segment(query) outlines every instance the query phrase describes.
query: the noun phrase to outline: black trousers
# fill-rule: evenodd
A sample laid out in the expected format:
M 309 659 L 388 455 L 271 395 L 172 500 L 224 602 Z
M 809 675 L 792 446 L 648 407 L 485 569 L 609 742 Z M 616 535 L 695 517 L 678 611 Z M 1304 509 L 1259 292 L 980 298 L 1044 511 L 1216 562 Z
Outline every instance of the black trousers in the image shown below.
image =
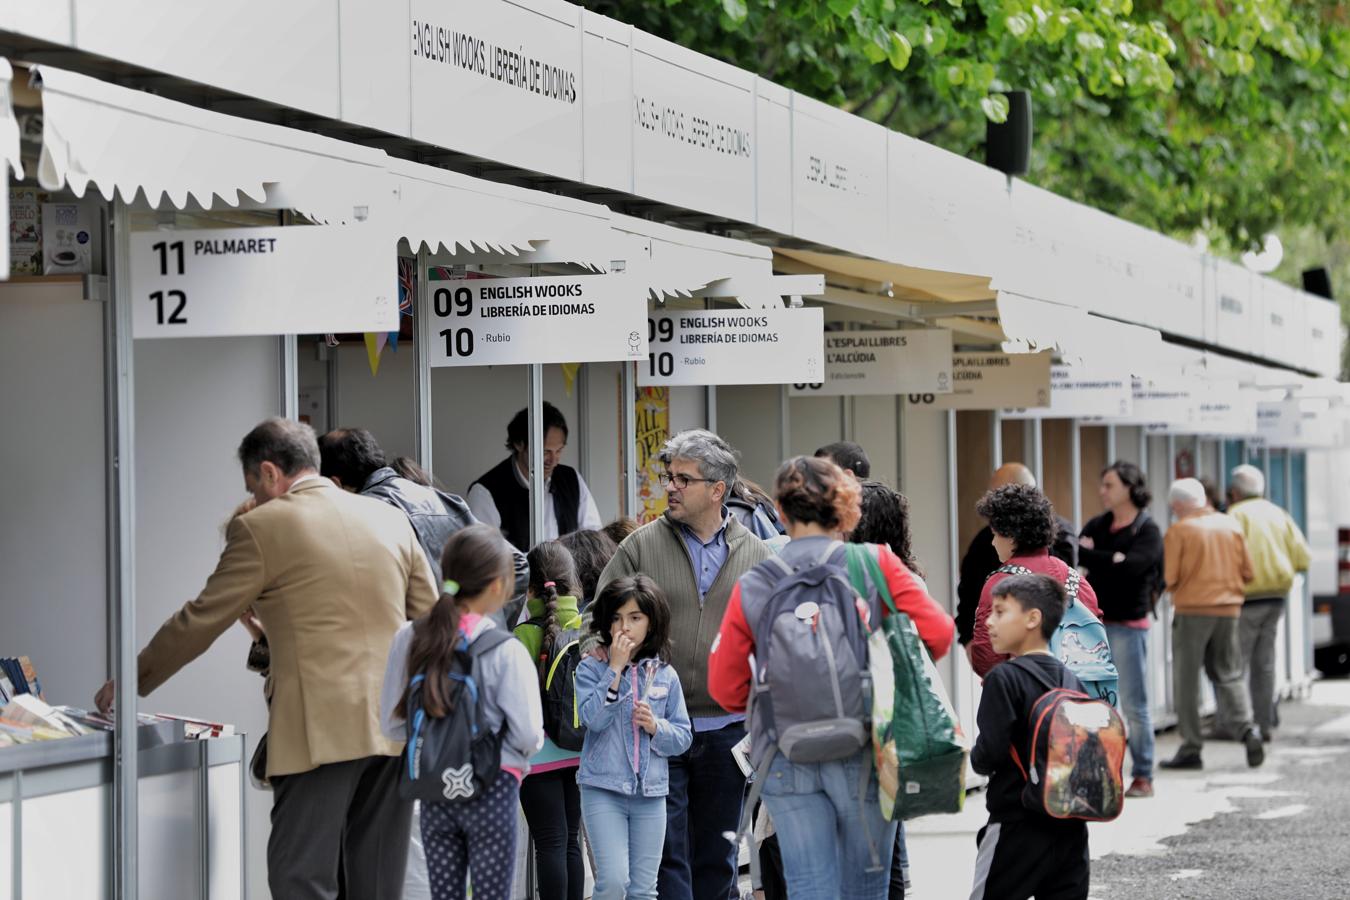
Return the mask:
M 272 829 L 268 845 L 268 880 L 273 900 L 335 900 L 340 896 L 365 900 L 400 900 L 403 890 L 411 826 L 411 802 L 400 799 L 397 789 L 400 758 L 380 756 L 324 765 L 308 772 L 271 778 L 274 800 L 271 816 Z
M 534 845 L 538 880 L 538 900 L 582 900 L 584 892 L 584 865 L 579 835 L 581 823 L 580 793 L 576 778 L 577 768 L 570 767 L 527 776 L 520 785 L 520 801 Z
M 999 823 L 989 822 L 977 835 L 978 849 L 972 900 L 1027 900 L 1033 896 L 1038 900 L 1087 900 L 1090 883 L 1090 863 L 1087 826 L 1085 822 L 1062 822 L 1045 818 L 1027 818 Z

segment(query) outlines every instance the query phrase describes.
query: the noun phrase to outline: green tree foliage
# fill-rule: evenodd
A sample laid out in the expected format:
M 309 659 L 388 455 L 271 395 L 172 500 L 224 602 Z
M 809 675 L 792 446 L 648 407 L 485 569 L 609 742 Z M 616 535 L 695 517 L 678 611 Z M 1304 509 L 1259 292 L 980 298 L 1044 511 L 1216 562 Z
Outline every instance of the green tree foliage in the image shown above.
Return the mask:
M 986 119 L 1000 122 L 1007 114 L 1003 90 L 1029 89 L 1034 99 L 1036 140 L 1029 181 L 1158 230 L 1185 237 L 1201 230 L 1220 247 L 1245 250 L 1271 231 L 1310 227 L 1333 239 L 1350 228 L 1350 2 L 1307 0 L 785 0 L 582 0 L 595 10 L 964 155 L 981 157 Z

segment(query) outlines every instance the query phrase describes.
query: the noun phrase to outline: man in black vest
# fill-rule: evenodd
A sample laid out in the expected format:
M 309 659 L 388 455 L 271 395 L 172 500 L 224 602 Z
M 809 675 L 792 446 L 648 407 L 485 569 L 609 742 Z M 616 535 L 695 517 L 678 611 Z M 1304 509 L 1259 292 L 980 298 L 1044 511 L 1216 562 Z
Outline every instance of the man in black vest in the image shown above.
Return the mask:
M 512 454 L 474 482 L 466 495 L 469 506 L 477 520 L 500 527 L 507 539 L 520 550 L 528 550 L 530 546 L 529 521 L 530 509 L 529 486 L 528 409 L 521 409 L 508 424 L 506 447 Z M 547 401 L 543 405 L 544 444 L 543 453 L 545 487 L 549 495 L 545 503 L 544 533 L 536 538 L 536 542 L 554 539 L 564 534 L 583 529 L 599 529 L 602 524 L 597 507 L 585 482 L 574 468 L 559 463 L 568 438 L 568 426 L 561 412 Z

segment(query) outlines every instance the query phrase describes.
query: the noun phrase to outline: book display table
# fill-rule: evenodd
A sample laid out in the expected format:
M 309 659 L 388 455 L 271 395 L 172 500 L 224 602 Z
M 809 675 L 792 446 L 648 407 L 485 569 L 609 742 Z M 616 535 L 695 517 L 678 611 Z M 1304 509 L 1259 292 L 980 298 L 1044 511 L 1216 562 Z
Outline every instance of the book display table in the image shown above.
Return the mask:
M 114 848 L 112 797 L 112 736 L 103 732 L 0 749 L 0 900 L 40 897 L 50 900 L 98 900 L 112 897 Z M 243 736 L 187 741 L 181 722 L 164 721 L 139 727 L 139 863 L 141 896 L 212 900 L 244 897 L 243 800 L 247 775 Z

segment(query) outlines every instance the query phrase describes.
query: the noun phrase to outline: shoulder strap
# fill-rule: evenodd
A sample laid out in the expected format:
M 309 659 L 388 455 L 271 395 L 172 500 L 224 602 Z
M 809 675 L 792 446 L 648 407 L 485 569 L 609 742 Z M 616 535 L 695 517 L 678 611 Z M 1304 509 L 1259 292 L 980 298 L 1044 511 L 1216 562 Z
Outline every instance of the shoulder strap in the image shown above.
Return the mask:
M 1055 684 L 1050 679 L 1039 667 L 1032 663 L 1024 657 L 1013 657 L 1005 663 L 1016 665 L 1022 671 L 1030 675 L 1043 687 L 1048 691 L 1054 690 L 1065 687 L 1061 684 Z
M 494 627 L 488 629 L 480 634 L 469 644 L 467 651 L 471 657 L 479 657 L 512 639 L 514 637 L 503 629 Z
M 1076 569 L 1070 568 L 1064 587 L 1066 592 L 1069 607 L 1073 605 L 1077 602 L 1081 577 Z
M 1023 566 L 1013 565 L 1003 565 L 991 572 L 987 578 L 991 578 L 995 575 L 1001 574 L 1014 575 L 1031 575 L 1036 573 Z

